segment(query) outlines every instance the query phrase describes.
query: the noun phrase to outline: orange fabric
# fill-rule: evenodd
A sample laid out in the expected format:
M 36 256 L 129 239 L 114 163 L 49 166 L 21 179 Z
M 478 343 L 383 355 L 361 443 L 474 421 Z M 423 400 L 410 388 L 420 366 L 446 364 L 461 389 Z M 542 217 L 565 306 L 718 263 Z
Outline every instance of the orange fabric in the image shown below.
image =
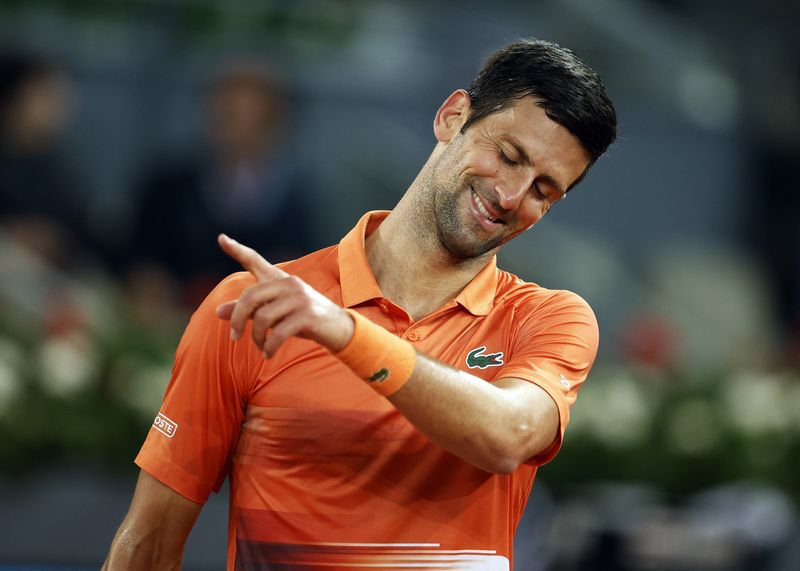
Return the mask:
M 509 569 L 515 528 L 525 505 L 538 467 L 553 458 L 559 449 L 571 406 L 592 364 L 598 343 L 597 324 L 588 304 L 571 292 L 547 290 L 497 269 L 493 259 L 452 302 L 416 322 L 381 293 L 367 262 L 363 240 L 387 214 L 369 212 L 339 244 L 281 266 L 325 295 L 412 344 L 416 351 L 490 382 L 509 377 L 522 378 L 543 388 L 555 400 L 560 416 L 560 433 L 551 447 L 509 475 L 493 475 L 455 457 L 424 437 L 384 398 L 371 389 L 329 352 L 310 341 L 292 338 L 268 361 L 245 335 L 239 343 L 230 341 L 227 322 L 215 318 L 215 306 L 235 298 L 255 280 L 247 273 L 234 274 L 221 283 L 194 314 L 181 341 L 160 415 L 136 460 L 140 467 L 194 502 L 202 502 L 230 475 L 229 569 L 271 568 L 308 570 L 338 565 L 407 565 L 451 567 L 480 560 L 482 569 Z
M 353 338 L 344 349 L 334 355 L 347 366 L 360 378 L 364 380 L 381 395 L 390 396 L 399 390 L 409 379 L 413 372 L 416 360 L 416 352 L 410 343 L 399 338 L 352 310 L 347 309 L 355 325 Z

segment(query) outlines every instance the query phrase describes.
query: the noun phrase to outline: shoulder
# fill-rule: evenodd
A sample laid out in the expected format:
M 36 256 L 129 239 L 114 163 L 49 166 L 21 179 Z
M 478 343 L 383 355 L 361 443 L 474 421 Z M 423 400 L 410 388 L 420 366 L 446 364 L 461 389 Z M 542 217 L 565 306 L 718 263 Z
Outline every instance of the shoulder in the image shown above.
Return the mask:
M 516 321 L 521 322 L 533 318 L 550 321 L 548 318 L 559 317 L 566 319 L 580 317 L 580 321 L 591 323 L 596 327 L 596 320 L 593 310 L 587 301 L 578 294 L 568 290 L 549 289 L 535 283 L 525 281 L 510 272 L 499 270 L 499 277 L 495 304 L 505 310 L 514 313 Z
M 298 277 L 316 289 L 322 292 L 334 285 L 339 285 L 338 245 L 334 245 L 316 251 L 297 259 L 278 264 L 281 269 L 290 274 Z
M 229 275 L 225 278 L 211 291 L 203 305 L 207 305 L 211 302 L 221 303 L 227 301 L 238 298 L 243 291 L 256 283 L 256 278 L 249 272 L 245 271 L 241 271 Z
M 299 277 L 314 287 L 338 277 L 338 263 L 337 246 L 330 246 L 297 259 L 277 264 L 279 268 L 290 274 Z M 236 299 L 241 295 L 244 290 L 256 283 L 256 279 L 250 272 L 242 271 L 227 275 L 210 293 L 202 305 L 206 306 Z

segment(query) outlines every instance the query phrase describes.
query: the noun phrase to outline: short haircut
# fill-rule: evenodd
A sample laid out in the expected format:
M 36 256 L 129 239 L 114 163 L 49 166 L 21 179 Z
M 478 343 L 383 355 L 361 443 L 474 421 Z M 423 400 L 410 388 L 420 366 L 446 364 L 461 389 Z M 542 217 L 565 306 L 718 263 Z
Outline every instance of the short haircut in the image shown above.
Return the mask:
M 518 41 L 492 54 L 486 62 L 467 90 L 471 100 L 471 114 L 462 128 L 462 134 L 471 125 L 490 115 L 504 110 L 525 96 L 533 96 L 550 119 L 564 127 L 578 139 L 590 157 L 590 166 L 604 153 L 616 137 L 616 111 L 599 76 L 573 52 L 554 43 L 536 39 L 527 39 Z

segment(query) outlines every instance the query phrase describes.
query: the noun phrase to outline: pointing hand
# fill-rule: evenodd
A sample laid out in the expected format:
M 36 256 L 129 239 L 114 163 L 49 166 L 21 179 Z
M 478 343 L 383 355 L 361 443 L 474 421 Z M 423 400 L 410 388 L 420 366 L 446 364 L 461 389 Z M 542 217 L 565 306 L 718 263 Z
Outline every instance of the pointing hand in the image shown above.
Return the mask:
M 237 242 L 224 234 L 218 236 L 218 242 L 223 251 L 238 262 L 256 278 L 257 282 L 243 291 L 239 299 L 218 306 L 216 312 L 219 318 L 230 321 L 232 340 L 240 339 L 248 320 L 253 320 L 252 339 L 268 358 L 273 356 L 282 343 L 291 336 L 296 336 L 314 341 L 334 352 L 343 349 L 352 337 L 354 329 L 353 321 L 345 311 L 299 278 L 291 275 L 271 264 L 254 250 Z

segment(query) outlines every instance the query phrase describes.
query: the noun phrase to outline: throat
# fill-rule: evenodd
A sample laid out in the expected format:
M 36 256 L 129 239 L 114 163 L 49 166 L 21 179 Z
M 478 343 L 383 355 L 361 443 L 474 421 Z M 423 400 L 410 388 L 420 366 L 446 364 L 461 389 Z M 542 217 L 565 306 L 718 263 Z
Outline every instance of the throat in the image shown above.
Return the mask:
M 387 292 L 383 294 L 408 313 L 414 322 L 422 318 L 435 312 L 450 303 L 459 293 L 460 289 L 449 291 L 441 291 L 438 289 L 430 289 L 425 287 L 420 284 L 415 284 L 413 289 L 405 288 L 400 288 L 392 292 Z
M 367 258 L 383 296 L 404 309 L 409 315 L 415 321 L 438 310 L 452 301 L 485 265 L 485 261 L 474 259 L 466 263 L 458 263 L 439 252 L 429 252 L 419 240 L 403 240 L 396 235 L 390 234 L 391 238 L 387 238 L 384 227 L 387 221 L 366 239 Z

